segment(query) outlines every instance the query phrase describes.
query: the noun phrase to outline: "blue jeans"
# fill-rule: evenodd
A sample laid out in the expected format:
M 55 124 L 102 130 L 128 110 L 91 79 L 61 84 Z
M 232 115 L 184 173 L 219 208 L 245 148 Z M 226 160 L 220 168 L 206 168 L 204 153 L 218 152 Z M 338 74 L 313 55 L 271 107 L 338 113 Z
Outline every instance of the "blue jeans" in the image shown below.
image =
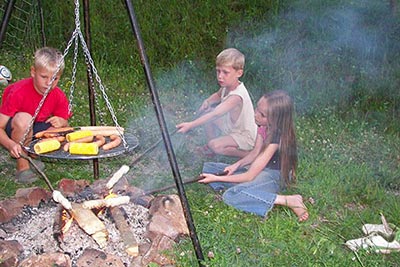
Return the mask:
M 209 184 L 215 191 L 226 190 L 223 194 L 223 201 L 227 204 L 240 210 L 251 213 L 254 213 L 260 216 L 265 216 L 273 208 L 277 194 L 280 190 L 280 171 L 278 170 L 269 169 L 265 168 L 262 172 L 255 177 L 252 181 L 241 183 L 219 182 L 214 182 Z M 214 173 L 222 172 L 229 164 L 222 163 L 206 162 L 203 167 L 203 173 Z M 236 171 L 235 174 L 246 172 L 246 169 L 243 168 Z

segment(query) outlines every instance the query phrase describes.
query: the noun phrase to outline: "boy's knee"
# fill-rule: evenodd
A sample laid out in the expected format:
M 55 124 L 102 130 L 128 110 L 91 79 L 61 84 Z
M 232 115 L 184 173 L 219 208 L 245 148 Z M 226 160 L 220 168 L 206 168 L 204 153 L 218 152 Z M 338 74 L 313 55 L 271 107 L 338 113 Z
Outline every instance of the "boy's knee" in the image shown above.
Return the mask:
M 20 112 L 15 114 L 12 120 L 12 125 L 11 123 L 12 129 L 19 129 L 24 130 L 28 127 L 32 117 L 30 114 L 24 112 Z
M 208 146 L 214 153 L 219 154 L 224 151 L 224 147 L 225 146 L 221 145 L 221 142 L 217 142 L 219 141 L 213 139 L 208 142 Z

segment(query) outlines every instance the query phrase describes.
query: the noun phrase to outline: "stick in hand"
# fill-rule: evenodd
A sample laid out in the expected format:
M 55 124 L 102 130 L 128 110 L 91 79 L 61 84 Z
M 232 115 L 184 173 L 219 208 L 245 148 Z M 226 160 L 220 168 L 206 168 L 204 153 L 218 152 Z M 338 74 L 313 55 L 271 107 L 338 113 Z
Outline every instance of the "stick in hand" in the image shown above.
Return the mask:
M 172 185 L 170 185 L 160 188 L 147 191 L 144 192 L 144 195 L 148 195 L 152 194 L 157 193 L 168 190 L 169 189 L 175 188 L 177 186 L 174 184 Z M 184 184 L 188 184 L 196 182 L 204 178 L 202 175 L 200 175 L 196 177 L 196 178 L 183 181 L 181 182 Z M 223 172 L 213 174 L 217 176 L 222 176 L 228 174 L 228 173 L 229 172 L 225 171 Z

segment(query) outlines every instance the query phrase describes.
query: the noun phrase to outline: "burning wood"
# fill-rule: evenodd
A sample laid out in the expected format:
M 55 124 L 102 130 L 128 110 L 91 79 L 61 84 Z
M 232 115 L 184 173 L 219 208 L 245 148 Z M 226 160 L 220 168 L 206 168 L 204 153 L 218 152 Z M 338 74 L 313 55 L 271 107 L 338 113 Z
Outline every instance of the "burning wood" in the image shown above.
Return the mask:
M 108 232 L 105 226 L 99 218 L 89 209 L 83 208 L 81 204 L 73 203 L 69 202 L 59 191 L 55 190 L 53 192 L 53 199 L 60 204 L 66 209 L 73 219 L 75 219 L 79 226 L 89 235 L 97 242 L 100 248 L 105 248 L 108 237 Z
M 81 204 L 72 203 L 72 208 L 70 212 L 73 217 L 77 222 L 79 226 L 97 242 L 100 248 L 105 248 L 108 237 L 108 232 L 105 226 L 99 218 L 90 210 L 83 208 Z
M 139 247 L 137 242 L 136 239 L 131 231 L 129 226 L 127 222 L 127 217 L 125 211 L 122 207 L 111 207 L 110 210 L 111 215 L 116 225 L 116 226 L 120 233 L 123 240 L 125 246 L 125 250 L 127 254 L 135 257 L 139 255 Z

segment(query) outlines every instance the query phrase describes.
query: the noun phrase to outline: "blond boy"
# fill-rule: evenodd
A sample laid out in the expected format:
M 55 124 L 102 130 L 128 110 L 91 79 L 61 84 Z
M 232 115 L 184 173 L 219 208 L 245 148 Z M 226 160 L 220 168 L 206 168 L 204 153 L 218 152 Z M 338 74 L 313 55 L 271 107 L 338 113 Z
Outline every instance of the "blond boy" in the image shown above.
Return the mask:
M 26 144 L 31 141 L 33 134 L 51 127 L 57 128 L 67 126 L 71 115 L 68 108 L 68 100 L 63 92 L 57 85 L 64 68 L 64 63 L 62 55 L 59 51 L 53 48 L 45 47 L 35 51 L 35 56 L 34 63 L 30 71 L 31 77 L 19 81 L 5 88 L 1 101 L 0 112 L 0 144 L 7 149 L 12 157 L 16 159 L 16 181 L 22 183 L 29 183 L 34 182 L 37 178 L 35 173 L 30 169 L 29 162 L 20 156 L 26 154 L 20 144 L 40 103 L 46 90 L 51 88 L 37 115 L 33 125 L 25 139 Z M 56 72 L 55 78 L 52 82 L 52 78 Z M 44 168 L 43 163 L 39 167 Z
M 201 125 L 205 126 L 208 142 L 206 146 L 202 147 L 203 154 L 208 155 L 217 154 L 242 158 L 248 154 L 252 149 L 255 142 L 257 131 L 257 127 L 254 120 L 254 109 L 248 92 L 244 85 L 239 79 L 243 74 L 245 58 L 241 52 L 234 48 L 229 48 L 222 51 L 216 58 L 216 68 L 217 80 L 220 86 L 219 90 L 204 100 L 199 110 L 202 116 L 190 122 L 184 122 L 177 125 L 178 132 L 185 133 L 190 130 Z

